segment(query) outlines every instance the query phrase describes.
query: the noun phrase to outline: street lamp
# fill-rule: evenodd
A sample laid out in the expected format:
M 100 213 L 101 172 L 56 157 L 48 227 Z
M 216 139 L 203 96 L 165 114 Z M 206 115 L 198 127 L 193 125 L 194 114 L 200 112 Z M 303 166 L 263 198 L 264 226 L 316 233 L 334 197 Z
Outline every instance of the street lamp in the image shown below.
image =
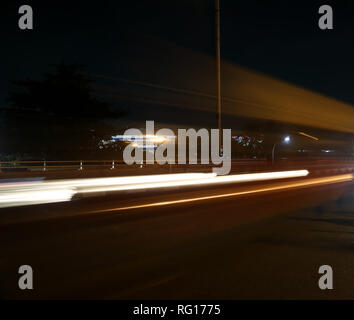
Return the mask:
M 221 119 L 221 73 L 220 68 L 221 70 L 220 63 L 220 0 L 215 0 L 215 12 L 216 16 L 215 20 L 216 24 L 216 62 L 217 90 L 217 120 L 219 135 L 219 155 L 222 156 L 223 152 L 222 140 Z
M 280 144 L 278 143 L 274 143 L 272 150 L 272 164 L 274 164 L 275 156 L 275 149 L 276 145 Z M 290 136 L 285 136 L 282 141 L 281 143 L 286 143 L 286 144 L 290 143 L 291 139 Z

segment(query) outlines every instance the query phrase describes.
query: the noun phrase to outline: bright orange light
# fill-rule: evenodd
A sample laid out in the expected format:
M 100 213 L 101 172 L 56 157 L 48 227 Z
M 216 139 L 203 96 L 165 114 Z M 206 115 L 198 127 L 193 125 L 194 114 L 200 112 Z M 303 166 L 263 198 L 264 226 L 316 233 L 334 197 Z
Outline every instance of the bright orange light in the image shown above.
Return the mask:
M 312 136 L 303 132 L 298 132 L 299 134 L 314 140 L 318 141 L 319 139 L 319 138 Z
M 162 143 L 166 141 L 166 138 L 164 137 L 156 136 L 148 140 L 155 143 Z

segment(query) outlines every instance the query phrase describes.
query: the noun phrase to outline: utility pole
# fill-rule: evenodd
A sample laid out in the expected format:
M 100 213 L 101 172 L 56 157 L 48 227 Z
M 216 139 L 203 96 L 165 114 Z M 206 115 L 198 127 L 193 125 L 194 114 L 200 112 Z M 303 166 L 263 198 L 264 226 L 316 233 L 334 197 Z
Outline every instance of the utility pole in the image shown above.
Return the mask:
M 216 22 L 216 55 L 217 77 L 217 117 L 219 136 L 219 155 L 223 154 L 222 138 L 221 119 L 221 82 L 220 61 L 220 2 L 219 0 L 215 0 Z

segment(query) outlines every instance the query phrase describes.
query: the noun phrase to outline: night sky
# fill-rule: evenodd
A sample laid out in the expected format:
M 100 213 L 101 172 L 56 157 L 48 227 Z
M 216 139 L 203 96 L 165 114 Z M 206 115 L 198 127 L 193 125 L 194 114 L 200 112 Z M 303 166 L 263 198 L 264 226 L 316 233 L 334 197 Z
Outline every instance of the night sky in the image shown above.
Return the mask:
M 213 58 L 215 53 L 214 1 L 204 0 L 150 1 L 103 1 L 24 1 L 12 1 L 8 4 L 2 3 L 1 16 L 1 45 L 0 56 L 2 63 L 0 78 L 0 107 L 6 107 L 8 90 L 13 89 L 11 81 L 28 77 L 37 78 L 43 73 L 51 71 L 50 65 L 62 62 L 83 64 L 85 71 L 93 77 L 97 96 L 110 101 L 115 107 L 128 109 L 128 115 L 122 120 L 127 126 L 130 121 L 157 120 L 168 123 L 196 123 L 197 114 L 191 111 L 190 116 L 186 118 L 184 109 L 189 110 L 188 104 L 177 107 L 164 105 L 163 93 L 154 101 L 139 101 L 138 97 L 150 88 L 139 85 L 129 84 L 116 78 L 216 94 L 215 83 L 210 83 L 206 86 L 201 82 L 188 80 L 183 73 L 174 71 L 180 66 L 188 67 L 188 52 Z M 222 59 L 236 65 L 240 65 L 311 90 L 354 104 L 353 64 L 354 50 L 354 5 L 352 1 L 232 1 L 221 0 L 221 41 Z M 34 30 L 24 31 L 18 28 L 18 7 L 23 4 L 30 4 L 34 11 Z M 317 9 L 324 4 L 332 5 L 334 12 L 334 30 L 319 30 Z M 204 117 L 205 123 L 200 119 L 199 125 L 207 123 L 207 118 L 214 122 L 215 116 L 206 112 Z M 215 74 L 215 65 L 210 63 L 210 70 L 201 71 Z M 125 93 L 129 85 L 129 98 Z

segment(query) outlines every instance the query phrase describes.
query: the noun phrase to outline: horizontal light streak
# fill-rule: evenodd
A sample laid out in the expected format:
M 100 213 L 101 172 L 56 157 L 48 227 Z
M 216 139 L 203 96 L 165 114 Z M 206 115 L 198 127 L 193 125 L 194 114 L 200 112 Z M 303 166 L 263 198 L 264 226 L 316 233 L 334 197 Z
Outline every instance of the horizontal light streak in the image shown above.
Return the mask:
M 0 207 L 9 207 L 34 204 L 39 204 L 57 202 L 70 201 L 75 193 L 76 194 L 81 187 L 81 189 L 103 186 L 125 186 L 126 188 L 131 185 L 136 187 L 150 183 L 155 183 L 167 181 L 169 182 L 178 181 L 187 181 L 190 179 L 199 179 L 215 177 L 216 173 L 183 173 L 181 174 L 149 175 L 145 176 L 116 177 L 84 179 L 72 179 L 48 181 L 38 181 L 10 182 L 0 184 Z
M 0 184 L 0 207 L 6 207 L 57 202 L 70 201 L 75 194 L 88 194 L 103 192 L 148 189 L 200 185 L 208 185 L 224 183 L 246 182 L 290 178 L 306 176 L 309 172 L 306 170 L 295 170 L 293 171 L 288 171 L 257 173 L 222 176 L 217 176 L 213 173 L 189 173 L 139 176 L 100 178 L 84 179 L 74 179 L 47 181 L 38 181 L 15 183 L 6 183 Z
M 353 180 L 353 175 L 351 174 L 342 175 L 333 177 L 319 178 L 309 180 L 300 182 L 293 182 L 278 186 L 258 188 L 246 191 L 213 195 L 209 196 L 190 198 L 168 201 L 159 202 L 130 206 L 95 211 L 91 213 L 96 213 L 118 211 L 138 209 L 161 206 L 166 206 L 170 205 L 201 201 L 223 198 L 239 196 L 243 195 L 260 193 L 264 192 L 275 191 L 300 187 L 305 187 L 312 186 L 335 183 L 344 182 Z
M 75 193 L 75 191 L 68 188 L 58 189 L 55 190 L 42 188 L 37 188 L 36 190 L 14 191 L 12 193 L 8 193 L 0 195 L 0 207 L 8 207 L 24 205 L 28 205 L 58 202 L 70 201 L 72 197 Z
M 217 175 L 214 173 L 181 173 L 177 174 L 167 174 L 155 175 L 133 176 L 118 177 L 98 178 L 74 179 L 57 180 L 47 181 L 33 181 L 17 182 L 13 183 L 11 182 L 0 184 L 0 188 L 19 187 L 24 187 L 43 186 L 44 184 L 49 187 L 56 186 L 76 187 L 85 186 L 115 185 L 120 185 L 137 184 L 151 182 L 173 181 L 193 179 L 214 177 Z
M 78 193 L 84 193 L 117 191 L 134 190 L 146 189 L 159 188 L 178 187 L 183 186 L 204 185 L 225 183 L 240 182 L 248 182 L 268 180 L 281 179 L 287 178 L 302 177 L 307 175 L 310 173 L 306 170 L 296 170 L 292 171 L 269 172 L 261 173 L 257 173 L 221 176 L 214 176 L 212 177 L 204 176 L 193 179 L 174 181 L 168 181 L 149 183 L 139 184 L 123 185 L 117 186 L 113 185 L 89 188 L 82 188 L 78 190 Z
M 303 132 L 298 132 L 299 134 L 314 140 L 318 141 L 320 139 L 316 137 L 305 133 Z

